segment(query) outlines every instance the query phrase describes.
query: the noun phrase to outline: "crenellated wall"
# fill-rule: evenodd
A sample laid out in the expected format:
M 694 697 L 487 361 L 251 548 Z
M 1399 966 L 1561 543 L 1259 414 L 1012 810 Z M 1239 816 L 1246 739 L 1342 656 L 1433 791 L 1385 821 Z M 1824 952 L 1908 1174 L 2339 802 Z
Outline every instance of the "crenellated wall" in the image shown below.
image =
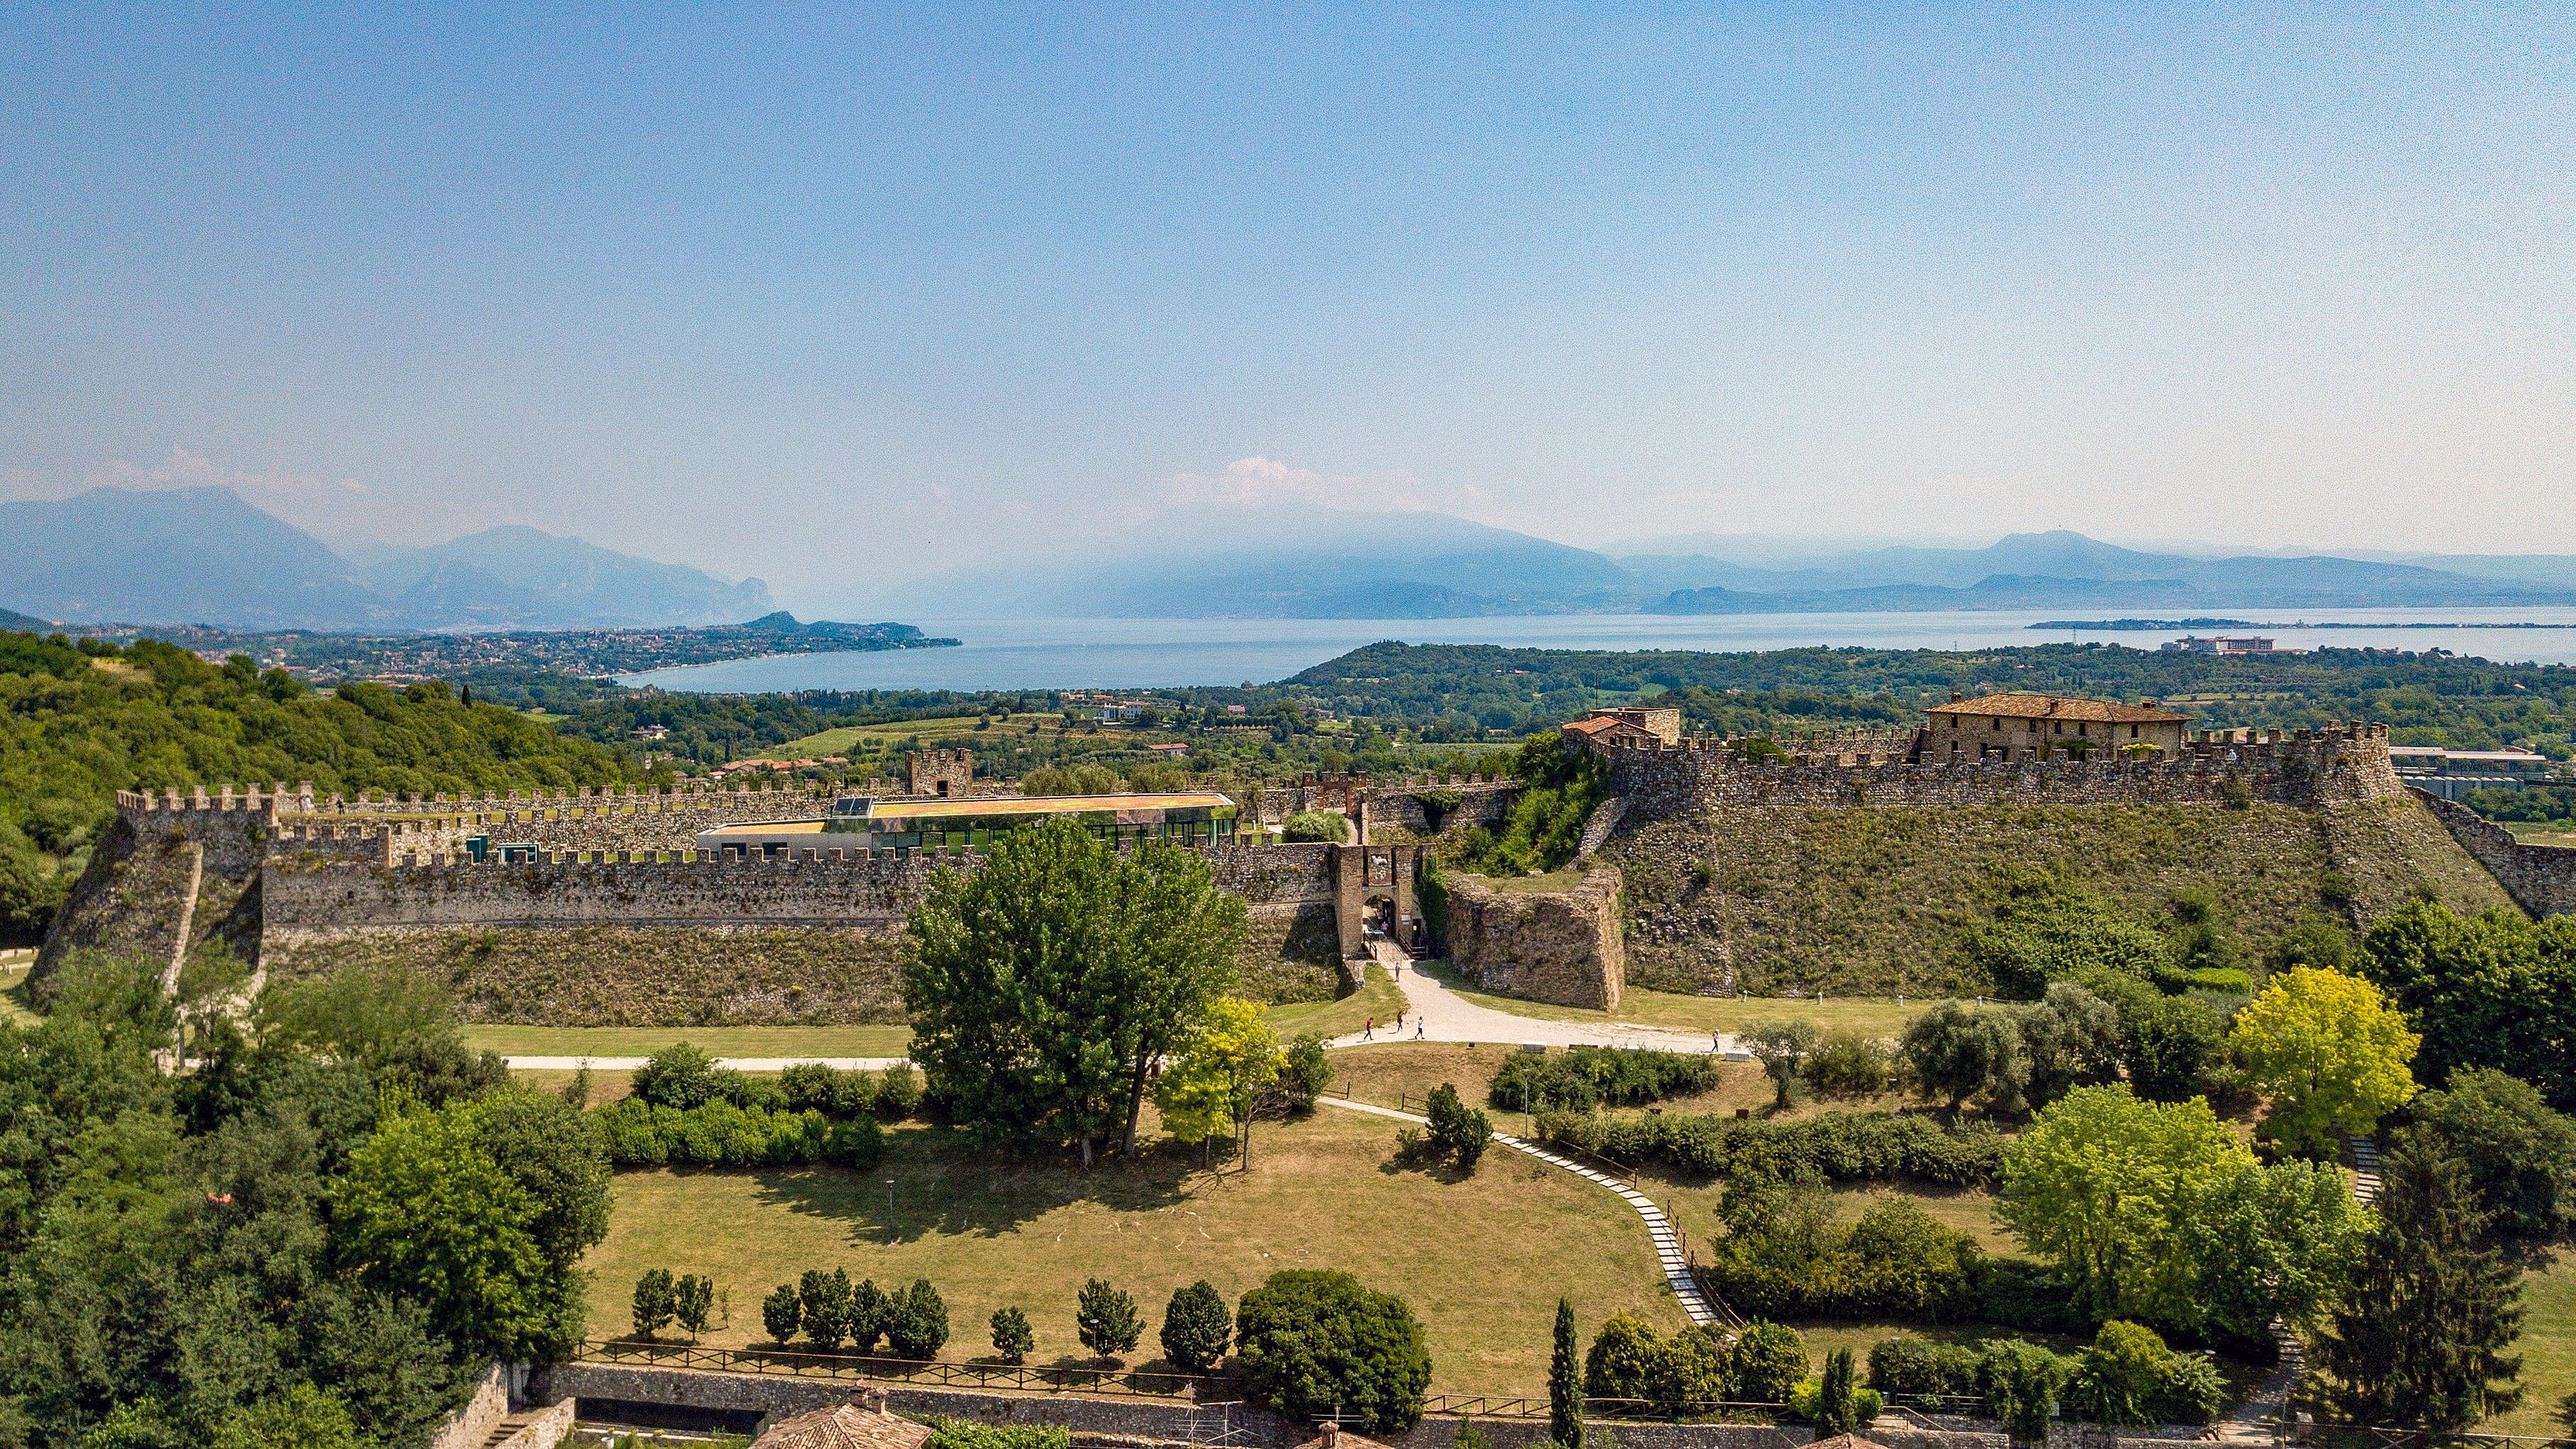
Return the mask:
M 2217 731 L 2195 736 L 2178 757 L 2141 760 L 1909 763 L 1900 755 L 1867 751 L 1801 750 L 1785 762 L 1750 764 L 1736 742 L 1696 736 L 1671 747 L 1610 741 L 1593 744 L 1608 768 L 1611 793 L 1628 801 L 1628 819 L 1635 824 L 1702 815 L 1722 808 L 1756 806 L 1857 806 L 1924 807 L 2004 804 L 2243 804 L 2255 800 L 2312 807 L 2400 797 L 2404 790 L 2388 761 L 2386 726 L 2360 725 L 2296 731 Z
M 2576 849 L 2518 842 L 2509 831 L 2484 819 L 2467 807 L 2412 786 L 2409 791 L 2430 809 L 2454 839 L 2496 879 L 2513 901 L 2534 917 L 2576 914 Z

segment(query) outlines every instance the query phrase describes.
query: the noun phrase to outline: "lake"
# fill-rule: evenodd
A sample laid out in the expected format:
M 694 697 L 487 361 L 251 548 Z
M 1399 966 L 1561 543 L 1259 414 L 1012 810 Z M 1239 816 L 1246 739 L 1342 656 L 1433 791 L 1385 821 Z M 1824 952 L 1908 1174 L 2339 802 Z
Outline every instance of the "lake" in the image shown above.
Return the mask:
M 2149 650 L 2185 631 L 2038 631 L 2027 626 L 2052 615 L 1964 612 L 1678 616 L 1644 615 L 1555 615 L 1406 620 L 918 619 L 925 631 L 965 641 L 955 648 L 784 655 L 627 675 L 620 682 L 694 692 L 764 693 L 816 689 L 945 688 L 959 691 L 1224 685 L 1273 682 L 1368 643 L 1390 640 L 1573 649 L 1740 651 L 1822 646 L 1953 650 L 2094 639 Z M 2267 629 L 2283 647 L 2374 647 L 2420 651 L 2435 648 L 2498 660 L 2576 664 L 2576 609 L 2318 611 L 2317 619 L 2350 624 L 2530 624 L 2538 627 L 2367 628 L 2291 627 L 2299 616 L 2291 611 L 2229 611 L 2228 616 L 2273 621 Z

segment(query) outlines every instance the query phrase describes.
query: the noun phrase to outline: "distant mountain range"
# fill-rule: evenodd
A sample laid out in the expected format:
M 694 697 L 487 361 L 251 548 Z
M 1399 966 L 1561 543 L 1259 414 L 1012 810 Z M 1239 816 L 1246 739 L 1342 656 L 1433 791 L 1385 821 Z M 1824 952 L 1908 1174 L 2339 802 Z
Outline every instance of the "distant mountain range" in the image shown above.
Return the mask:
M 46 619 L 90 623 L 206 624 L 229 628 L 434 631 L 621 628 L 739 623 L 776 609 L 761 580 L 729 582 L 687 566 L 654 562 L 527 527 L 498 527 L 430 547 L 387 550 L 360 566 L 223 487 L 150 492 L 99 487 L 63 500 L 0 503 L 0 607 Z
M 2205 614 L 2219 609 L 2576 606 L 2576 556 L 2518 556 L 2359 558 L 2315 555 L 2206 558 L 2131 550 L 2067 531 L 2013 535 L 1985 548 L 1880 547 L 1845 550 L 1709 535 L 1631 545 L 1636 551 L 1613 556 L 1434 513 L 1365 514 L 1312 509 L 1182 513 L 1090 550 L 985 565 L 905 589 L 911 608 L 972 616 L 1411 618 L 1569 612 L 1737 613 L 2109 609 Z

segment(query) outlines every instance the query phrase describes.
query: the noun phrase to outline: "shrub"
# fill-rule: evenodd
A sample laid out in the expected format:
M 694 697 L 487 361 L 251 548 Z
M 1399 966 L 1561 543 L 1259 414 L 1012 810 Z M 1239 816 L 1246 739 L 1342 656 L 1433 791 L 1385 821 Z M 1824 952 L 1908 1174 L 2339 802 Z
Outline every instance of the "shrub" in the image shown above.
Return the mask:
M 656 1268 L 641 1275 L 633 1291 L 632 1300 L 633 1332 L 638 1337 L 651 1339 L 659 1328 L 672 1322 L 675 1315 L 675 1289 L 673 1275 L 666 1269 Z
M 1646 1400 L 1649 1396 L 1647 1383 L 1660 1347 L 1660 1337 L 1647 1323 L 1621 1312 L 1606 1320 L 1594 1337 L 1585 1357 L 1584 1390 L 1587 1398 L 1613 1400 Z
M 764 1299 L 762 1307 L 763 1328 L 773 1343 L 785 1345 L 795 1337 L 802 1325 L 802 1308 L 796 1284 L 781 1284 Z
M 1979 1364 L 1979 1382 L 1991 1412 L 2015 1442 L 2030 1444 L 2045 1443 L 2059 1396 L 2072 1372 L 2074 1361 L 2025 1340 L 1993 1340 L 1984 1347 Z
M 1757 1321 L 1746 1326 L 1735 1346 L 1732 1377 L 1735 1394 L 1741 1401 L 1759 1403 L 1785 1403 L 1795 1385 L 1808 1374 L 1810 1363 L 1802 1337 L 1793 1329 L 1775 1322 Z
M 1429 1140 L 1432 1150 L 1442 1157 L 1453 1159 L 1462 1170 L 1472 1172 L 1489 1144 L 1491 1133 L 1490 1121 L 1483 1111 L 1465 1107 L 1453 1085 L 1445 1083 L 1431 1094 L 1426 1111 L 1429 1122 Z
M 886 1333 L 890 1353 L 899 1358 L 926 1360 L 935 1357 L 949 1336 L 949 1321 L 944 1301 L 926 1279 L 918 1279 L 890 1313 Z
M 1829 1354 L 1824 1372 L 1819 1378 L 1804 1380 L 1793 1387 L 1790 1400 L 1791 1410 L 1815 1425 L 1822 1436 L 1851 1434 L 1876 1418 L 1883 1404 L 1879 1392 L 1856 1384 L 1852 1355 L 1848 1348 L 1837 1348 Z
M 1732 1358 L 1728 1345 L 1710 1329 L 1692 1325 L 1661 1341 L 1646 1366 L 1643 1397 L 1661 1412 L 1678 1415 L 1730 1398 Z
M 1005 1364 L 1022 1365 L 1035 1346 L 1033 1331 L 1024 1312 L 1015 1306 L 997 1309 L 990 1317 L 991 1343 Z
M 712 1055 L 684 1041 L 677 1042 L 652 1055 L 632 1076 L 632 1095 L 650 1104 L 685 1110 L 701 1106 L 717 1096 L 718 1083 Z
M 865 1072 L 833 1068 L 822 1063 L 808 1062 L 791 1065 L 780 1074 L 779 1083 L 788 1110 L 818 1112 L 838 1121 L 863 1115 L 874 1109 L 876 1093 L 874 1079 Z
M 1366 1288 L 1349 1274 L 1336 1271 L 1290 1270 L 1278 1273 L 1243 1297 L 1238 1318 L 1238 1348 L 1246 1388 L 1254 1397 L 1293 1422 L 1308 1422 L 1337 1411 L 1371 1434 L 1401 1433 L 1418 1422 L 1431 1368 L 1422 1326 L 1401 1299 Z
M 2091 966 L 2147 979 L 2170 959 L 2163 935 L 2098 898 L 2047 879 L 2014 884 L 1995 920 L 1971 940 L 1968 955 L 2006 998 L 2037 999 L 2048 984 Z
M 2093 1342 L 2086 1350 L 2066 1390 L 2067 1407 L 2081 1416 L 2107 1425 L 2142 1426 L 2154 1422 L 2149 1405 L 2164 1383 L 2166 1362 L 2172 1355 L 2159 1335 L 2137 1323 L 2114 1319 L 2102 1325 Z
M 1299 1035 L 1289 1045 L 1285 1053 L 1279 1084 L 1290 1110 L 1302 1113 L 1311 1109 L 1315 1101 L 1323 1095 L 1333 1081 L 1334 1069 L 1326 1051 L 1324 1039 L 1319 1033 L 1308 1032 Z
M 720 1097 L 687 1110 L 652 1104 L 633 1096 L 593 1109 L 588 1115 L 597 1126 L 604 1153 L 612 1164 L 623 1166 L 667 1163 L 708 1166 L 802 1165 L 825 1159 L 833 1125 L 820 1113 L 740 1107 Z
M 1882 1340 L 1871 1347 L 1868 1357 L 1868 1384 L 1889 1399 L 1963 1400 L 1980 1398 L 1978 1352 L 1960 1345 L 1931 1343 L 1908 1335 Z
M 1857 1032 L 1839 1031 L 1825 1034 L 1803 1068 L 1803 1076 L 1808 1085 L 1823 1096 L 1867 1096 L 1884 1092 L 1890 1086 L 1894 1065 L 1893 1054 L 1885 1043 Z
M 877 1079 L 874 1086 L 872 1108 L 876 1116 L 890 1122 L 910 1117 L 919 1107 L 923 1098 L 920 1077 L 909 1063 L 898 1063 L 887 1068 Z
M 1142 1320 L 1132 1296 L 1097 1277 L 1088 1279 L 1077 1295 L 1077 1326 L 1079 1342 L 1104 1358 L 1124 1353 L 1134 1348 L 1144 1332 Z
M 856 1117 L 832 1124 L 822 1144 L 821 1157 L 823 1161 L 846 1168 L 863 1171 L 873 1168 L 881 1161 L 885 1150 L 885 1135 L 875 1120 L 869 1117 Z
M 991 1425 L 956 1419 L 931 1419 L 933 1434 L 925 1443 L 924 1449 L 1071 1449 L 1071 1432 L 1063 1426 L 1031 1425 Z
M 1348 840 L 1349 824 L 1347 817 L 1338 811 L 1317 809 L 1296 812 L 1288 816 L 1282 823 L 1282 841 L 1294 843 L 1340 843 Z
M 1168 1360 L 1186 1373 L 1208 1373 L 1224 1358 L 1233 1333 L 1233 1317 L 1224 1298 L 1210 1283 L 1203 1279 L 1174 1292 L 1167 1305 L 1160 1334 L 1160 1343 Z
M 2151 1418 L 2157 1423 L 2210 1424 L 2226 1411 L 2230 1401 L 2226 1383 L 2214 1363 L 2204 1353 L 2177 1353 L 2170 1356 L 2158 1394 L 2150 1403 Z
M 1710 1178 L 1750 1171 L 1785 1178 L 1817 1178 L 1834 1182 L 1915 1179 L 1952 1186 L 1983 1186 L 1993 1181 L 2007 1139 L 1984 1122 L 1945 1125 L 1926 1116 L 1888 1113 L 1830 1113 L 1789 1124 L 1681 1114 L 1624 1119 L 1589 1113 L 1540 1114 L 1536 1134 L 1541 1140 L 1573 1147 L 1628 1165 L 1662 1164 L 1691 1177 Z
M 1710 1056 L 1634 1049 L 1579 1046 L 1546 1057 L 1516 1056 L 1499 1068 L 1488 1089 L 1489 1105 L 1505 1111 L 1528 1111 L 1532 1104 L 1572 1110 L 1588 1110 L 1597 1105 L 1637 1105 L 1710 1090 L 1719 1082 L 1718 1062 Z
M 1968 1316 L 1977 1308 L 1983 1256 L 1970 1237 L 1942 1227 L 1913 1202 L 1899 1197 L 1871 1205 L 1848 1229 L 1834 1223 L 1832 1204 L 1823 1193 L 1749 1184 L 1740 1190 L 1731 1185 L 1725 1207 L 1730 1230 L 1718 1241 L 1710 1272 L 1720 1294 L 1739 1310 L 1769 1318 L 1888 1318 L 1942 1321 Z

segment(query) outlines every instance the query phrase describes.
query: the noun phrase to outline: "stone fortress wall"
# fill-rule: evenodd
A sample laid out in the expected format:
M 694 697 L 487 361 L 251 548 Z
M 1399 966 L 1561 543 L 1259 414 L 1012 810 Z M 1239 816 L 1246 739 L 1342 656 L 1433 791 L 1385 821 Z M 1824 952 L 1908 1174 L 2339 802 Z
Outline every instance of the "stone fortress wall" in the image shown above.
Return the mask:
M 2487 820 L 2465 806 L 2414 787 L 2409 787 L 2468 853 L 2493 876 L 2518 906 L 2535 917 L 2576 913 L 2576 848 L 2521 843 L 2506 829 Z

